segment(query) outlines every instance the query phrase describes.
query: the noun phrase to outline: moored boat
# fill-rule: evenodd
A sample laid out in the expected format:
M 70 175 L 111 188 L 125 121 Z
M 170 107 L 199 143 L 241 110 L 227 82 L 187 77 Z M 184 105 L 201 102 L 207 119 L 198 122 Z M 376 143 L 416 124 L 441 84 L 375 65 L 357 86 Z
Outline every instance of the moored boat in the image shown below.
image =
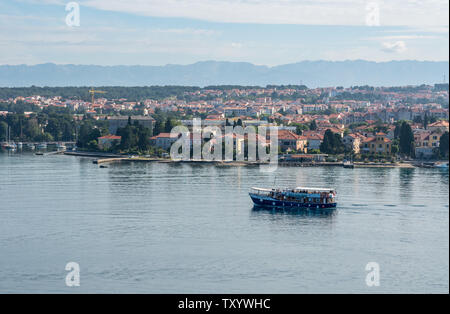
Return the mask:
M 47 149 L 47 144 L 45 143 L 41 143 L 37 145 L 37 149 Z
M 336 199 L 336 190 L 329 188 L 312 188 L 298 187 L 291 189 L 292 188 L 275 189 L 253 188 L 249 194 L 253 202 L 257 206 L 287 208 L 314 208 L 318 209 L 329 208 L 334 208 L 337 206 Z
M 15 143 L 11 142 L 7 143 L 4 147 L 6 148 L 4 149 L 11 150 L 15 150 L 17 149 L 17 145 Z
M 434 165 L 434 168 L 447 169 L 449 168 L 449 163 L 438 163 Z
M 343 164 L 343 167 L 346 168 L 353 169 L 354 167 L 354 166 L 353 162 L 349 161 L 345 161 Z

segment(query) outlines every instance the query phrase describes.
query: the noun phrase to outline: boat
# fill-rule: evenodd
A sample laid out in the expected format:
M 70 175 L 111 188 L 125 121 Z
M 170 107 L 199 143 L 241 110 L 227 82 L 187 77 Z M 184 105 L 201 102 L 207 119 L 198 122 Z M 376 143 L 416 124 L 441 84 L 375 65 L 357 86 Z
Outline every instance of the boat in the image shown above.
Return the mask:
M 346 161 L 343 163 L 343 167 L 346 168 L 354 169 L 352 168 L 354 168 L 354 164 L 350 161 Z
M 37 149 L 47 149 L 47 144 L 45 143 L 41 143 L 37 145 Z
M 8 126 L 6 133 L 7 142 L 3 144 L 3 148 L 14 151 L 17 149 L 17 145 L 13 142 L 12 143 L 10 138 L 11 132 L 11 128 Z
M 7 143 L 4 147 L 5 147 L 5 149 L 9 150 L 13 150 L 13 151 L 17 149 L 17 145 L 15 143 L 11 142 Z
M 249 194 L 255 206 L 259 206 L 281 208 L 313 208 L 317 209 L 330 208 L 334 208 L 337 206 L 336 199 L 336 193 L 335 189 L 329 188 L 308 188 L 304 187 L 288 188 L 275 188 L 269 189 L 253 187 Z
M 434 168 L 447 169 L 449 168 L 449 163 L 438 163 L 434 165 Z
M 35 149 L 35 145 L 33 143 L 29 143 L 28 145 L 27 143 L 27 148 L 31 150 L 34 150 Z
M 61 143 L 57 145 L 57 150 L 65 150 L 68 148 L 63 144 Z
M 17 144 L 17 148 L 20 149 L 22 149 L 23 145 L 23 143 L 22 142 L 18 142 Z

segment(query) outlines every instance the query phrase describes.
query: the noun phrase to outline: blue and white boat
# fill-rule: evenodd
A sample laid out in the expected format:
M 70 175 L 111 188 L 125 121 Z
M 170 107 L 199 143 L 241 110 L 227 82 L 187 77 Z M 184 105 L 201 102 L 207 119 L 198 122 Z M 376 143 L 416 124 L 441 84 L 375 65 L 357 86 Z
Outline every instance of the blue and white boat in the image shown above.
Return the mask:
M 327 188 L 312 188 L 298 187 L 296 188 L 271 189 L 257 188 L 253 188 L 249 194 L 254 204 L 258 206 L 281 208 L 308 208 L 315 209 L 334 208 L 337 206 L 336 199 L 336 193 L 335 189 Z
M 449 167 L 449 163 L 438 163 L 434 165 L 435 168 L 446 169 L 450 168 Z

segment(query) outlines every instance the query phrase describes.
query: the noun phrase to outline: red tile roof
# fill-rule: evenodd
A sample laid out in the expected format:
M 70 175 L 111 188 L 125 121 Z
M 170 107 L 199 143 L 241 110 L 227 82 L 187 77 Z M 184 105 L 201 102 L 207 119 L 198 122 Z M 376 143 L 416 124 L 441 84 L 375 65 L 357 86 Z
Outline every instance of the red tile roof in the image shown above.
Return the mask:
M 279 130 L 278 133 L 278 139 L 289 140 L 294 140 L 303 139 L 298 135 L 296 134 L 291 131 L 287 130 Z

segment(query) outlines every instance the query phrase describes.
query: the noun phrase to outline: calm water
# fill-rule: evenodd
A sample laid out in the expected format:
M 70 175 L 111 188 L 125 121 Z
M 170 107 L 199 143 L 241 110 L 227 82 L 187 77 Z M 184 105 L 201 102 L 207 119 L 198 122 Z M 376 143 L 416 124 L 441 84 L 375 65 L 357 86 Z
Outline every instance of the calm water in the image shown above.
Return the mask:
M 449 293 L 449 174 L 443 169 L 345 169 L 337 167 L 297 168 L 279 168 L 275 175 L 261 173 L 258 168 L 175 165 L 151 163 L 117 164 L 101 170 L 91 159 L 66 156 L 41 156 L 0 153 L 0 292 L 45 292 L 204 293 L 333 293 L 352 292 L 373 293 L 398 292 Z M 248 191 L 251 186 L 270 187 L 275 183 L 278 187 L 299 185 L 336 187 L 338 192 L 338 209 L 330 214 L 314 214 L 259 210 L 253 210 Z M 65 264 L 71 261 L 79 263 L 81 270 L 81 287 L 65 287 Z M 378 262 L 381 270 L 380 287 L 368 287 L 365 282 L 366 274 L 365 267 L 368 262 Z

